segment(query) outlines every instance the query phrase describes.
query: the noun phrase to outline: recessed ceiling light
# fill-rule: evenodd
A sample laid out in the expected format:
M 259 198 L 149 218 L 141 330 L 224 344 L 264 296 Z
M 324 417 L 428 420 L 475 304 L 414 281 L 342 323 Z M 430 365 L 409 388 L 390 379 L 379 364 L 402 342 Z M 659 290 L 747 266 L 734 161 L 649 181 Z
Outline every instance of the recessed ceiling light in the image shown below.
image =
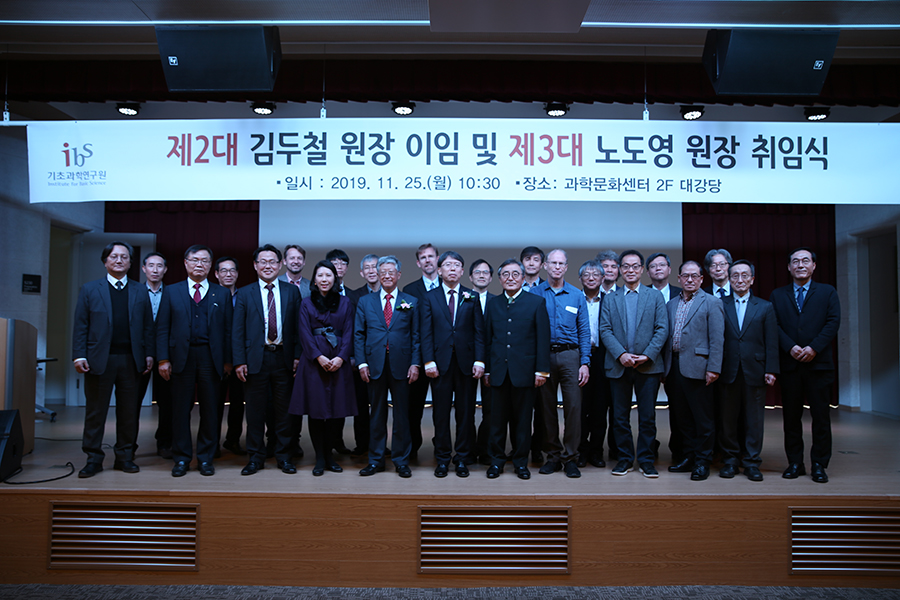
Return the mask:
M 555 117 L 559 117 L 563 116 L 568 113 L 569 108 L 566 104 L 558 102 L 549 102 L 545 104 L 544 108 L 548 116 Z
M 692 105 L 681 106 L 680 112 L 683 119 L 686 120 L 695 120 L 700 119 L 703 115 L 706 109 L 702 106 Z
M 406 101 L 400 102 L 392 102 L 392 109 L 395 114 L 402 116 L 406 116 L 411 115 L 414 111 L 416 105 L 412 102 Z
M 263 116 L 270 115 L 274 112 L 276 107 L 275 103 L 271 102 L 255 102 L 251 104 L 251 108 L 254 113 Z
M 804 114 L 805 118 L 809 121 L 819 121 L 827 119 L 830 115 L 830 108 L 826 107 L 808 107 L 804 109 Z
M 127 116 L 137 116 L 140 111 L 140 104 L 136 103 L 117 103 L 117 111 L 121 114 Z

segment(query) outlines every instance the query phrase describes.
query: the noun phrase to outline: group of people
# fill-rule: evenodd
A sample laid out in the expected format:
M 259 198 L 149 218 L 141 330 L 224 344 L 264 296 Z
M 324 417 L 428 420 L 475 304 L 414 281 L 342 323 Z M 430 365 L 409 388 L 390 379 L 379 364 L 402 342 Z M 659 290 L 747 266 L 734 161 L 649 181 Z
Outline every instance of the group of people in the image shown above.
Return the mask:
M 802 416 L 805 403 L 812 415 L 811 478 L 824 484 L 831 453 L 830 405 L 834 370 L 830 347 L 840 324 L 840 307 L 834 287 L 812 281 L 817 257 L 809 247 L 791 251 L 787 265 L 793 283 L 773 291 L 769 302 L 751 294 L 756 267 L 722 249 L 710 250 L 702 265 L 689 259 L 678 267 L 679 288 L 668 282 L 673 267 L 667 254 L 604 251 L 578 268 L 579 288 L 567 282 L 568 256 L 561 248 L 547 253 L 532 245 L 497 267 L 502 294 L 488 292 L 495 269 L 481 258 L 468 266 L 469 288 L 461 284 L 466 268 L 462 255 L 424 244 L 415 251 L 420 276 L 400 290 L 401 262 L 396 256 L 365 255 L 359 265 L 365 285 L 352 290 L 343 286 L 350 259 L 343 250 L 332 250 L 303 278 L 307 252 L 299 245 L 258 247 L 252 258 L 257 281 L 237 289 L 238 259 L 214 256 L 210 248 L 197 244 L 184 251 L 185 281 L 163 286 L 167 259 L 154 251 L 141 261 L 147 285 L 127 279 L 134 249 L 117 240 L 100 254 L 108 275 L 81 287 L 75 313 L 73 364 L 84 375 L 86 406 L 83 448 L 88 458 L 78 477 L 91 477 L 103 470 L 102 440 L 112 391 L 116 393 L 115 469 L 134 474 L 140 403 L 152 377 L 158 410 L 157 453 L 173 460 L 172 476 L 185 476 L 194 461 L 201 475 L 212 476 L 221 448 L 248 458 L 241 475 L 255 475 L 272 456 L 281 472 L 294 474 L 304 415 L 316 457 L 313 475 L 342 471 L 333 452 L 368 457 L 362 477 L 385 471 L 388 456 L 399 477 L 409 478 L 422 442 L 422 418 L 430 386 L 434 429 L 434 475 L 468 477 L 472 465 L 482 463 L 490 480 L 499 477 L 508 461 L 519 478 L 530 479 L 529 456 L 541 473 L 577 478 L 588 464 L 601 469 L 614 460 L 613 475 L 624 476 L 636 466 L 645 477 L 657 478 L 656 399 L 662 382 L 669 402 L 671 471 L 705 481 L 717 452 L 721 459 L 720 477 L 760 481 L 766 387 L 781 383 L 788 480 L 805 475 Z M 354 450 L 347 449 L 342 434 L 347 417 L 353 417 Z M 195 445 L 191 432 L 191 412 L 196 402 L 200 414 Z M 638 428 L 636 440 L 630 423 L 633 397 L 637 404 Z M 480 384 L 482 420 L 476 429 L 476 400 Z M 246 450 L 239 442 L 246 419 Z M 220 436 L 225 412 L 228 416 L 225 437 Z M 386 422 L 392 409 L 390 446 Z M 646 268 L 651 284 L 640 283 Z M 704 287 L 704 270 L 712 282 Z

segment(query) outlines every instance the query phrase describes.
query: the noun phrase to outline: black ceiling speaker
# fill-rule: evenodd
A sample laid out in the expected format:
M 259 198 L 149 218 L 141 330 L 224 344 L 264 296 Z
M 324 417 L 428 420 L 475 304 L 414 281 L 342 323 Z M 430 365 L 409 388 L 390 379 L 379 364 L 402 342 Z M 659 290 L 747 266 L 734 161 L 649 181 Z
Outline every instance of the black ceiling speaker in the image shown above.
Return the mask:
M 708 32 L 703 55 L 703 63 L 717 95 L 814 96 L 820 94 L 835 52 L 839 31 L 831 30 L 745 29 L 723 30 L 713 29 Z
M 168 88 L 172 92 L 215 92 L 272 91 L 281 61 L 281 48 L 278 28 L 273 26 L 157 26 L 155 29 L 163 68 Z

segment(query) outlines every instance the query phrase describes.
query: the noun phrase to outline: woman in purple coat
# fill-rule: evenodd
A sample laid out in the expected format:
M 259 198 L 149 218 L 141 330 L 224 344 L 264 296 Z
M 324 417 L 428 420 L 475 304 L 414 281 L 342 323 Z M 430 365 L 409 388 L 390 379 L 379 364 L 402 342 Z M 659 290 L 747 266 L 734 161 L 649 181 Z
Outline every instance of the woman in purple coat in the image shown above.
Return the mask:
M 319 477 L 327 470 L 341 473 L 342 469 L 333 459 L 331 451 L 341 434 L 342 417 L 356 416 L 357 412 L 350 360 L 352 348 L 354 316 L 351 302 L 336 291 L 337 271 L 330 262 L 321 261 L 316 264 L 310 284 L 311 294 L 301 302 L 299 313 L 299 333 L 303 351 L 296 374 L 289 413 L 308 417 L 310 435 L 317 459 L 312 474 Z

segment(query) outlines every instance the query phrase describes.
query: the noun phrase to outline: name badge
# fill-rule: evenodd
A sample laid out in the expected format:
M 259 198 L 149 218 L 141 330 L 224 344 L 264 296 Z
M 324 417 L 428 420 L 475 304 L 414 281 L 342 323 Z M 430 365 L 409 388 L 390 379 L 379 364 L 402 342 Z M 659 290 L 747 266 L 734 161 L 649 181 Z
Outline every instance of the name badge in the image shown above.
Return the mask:
M 578 308 L 574 306 L 565 306 L 566 310 L 569 312 L 577 315 L 578 311 Z

